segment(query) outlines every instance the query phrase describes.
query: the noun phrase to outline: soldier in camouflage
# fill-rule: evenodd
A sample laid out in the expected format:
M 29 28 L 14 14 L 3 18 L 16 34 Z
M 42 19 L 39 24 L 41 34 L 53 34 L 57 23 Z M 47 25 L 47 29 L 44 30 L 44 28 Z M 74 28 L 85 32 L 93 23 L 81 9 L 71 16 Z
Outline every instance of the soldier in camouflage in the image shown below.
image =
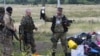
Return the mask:
M 4 23 L 3 19 L 5 11 L 4 7 L 0 7 L 0 51 L 2 49 L 2 45 L 3 35 L 3 31 L 2 31 L 4 27 Z
M 56 51 L 57 47 L 57 43 L 60 38 L 60 40 L 65 54 L 65 56 L 69 55 L 67 53 L 67 46 L 66 37 L 66 33 L 68 30 L 69 25 L 68 20 L 65 15 L 62 14 L 63 10 L 63 8 L 59 7 L 57 9 L 57 15 L 56 15 L 51 18 L 49 18 L 45 15 L 46 16 L 40 16 L 44 18 L 44 20 L 48 22 L 52 22 L 51 30 L 53 33 L 53 38 L 52 36 L 51 40 L 53 44 L 52 49 L 53 49 L 52 56 L 55 56 Z
M 16 29 L 14 27 L 14 23 L 12 17 L 11 19 L 12 11 L 13 11 L 12 7 L 8 7 L 7 6 L 5 15 L 3 19 L 4 21 L 4 26 L 5 24 L 3 31 L 4 34 L 2 35 L 4 35 L 3 40 L 3 51 L 2 56 L 12 56 L 13 48 L 13 43 L 12 39 L 13 35 L 12 31 L 14 31 L 15 33 Z
M 26 10 L 26 15 L 24 16 L 23 17 L 21 21 L 21 26 L 20 24 L 21 29 L 19 30 L 20 32 L 20 36 L 21 34 L 23 38 L 21 38 L 23 41 L 25 46 L 29 47 L 30 46 L 31 47 L 31 51 L 33 55 L 36 51 L 35 46 L 35 41 L 33 37 L 34 35 L 33 30 L 37 30 L 36 26 L 35 25 L 33 19 L 32 21 L 31 10 L 29 9 Z

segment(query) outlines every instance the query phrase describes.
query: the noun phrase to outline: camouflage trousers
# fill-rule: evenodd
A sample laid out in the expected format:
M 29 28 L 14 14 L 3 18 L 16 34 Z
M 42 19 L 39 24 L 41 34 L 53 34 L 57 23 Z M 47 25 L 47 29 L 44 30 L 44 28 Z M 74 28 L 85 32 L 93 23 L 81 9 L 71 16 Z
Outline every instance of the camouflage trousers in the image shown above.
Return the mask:
M 36 52 L 35 45 L 35 41 L 33 37 L 33 33 L 31 32 L 25 32 L 24 35 L 24 40 L 23 38 L 24 44 L 26 47 L 30 47 L 31 49 L 32 54 L 34 54 Z
M 66 33 L 54 33 L 52 38 L 51 39 L 51 40 L 53 44 L 52 48 L 54 53 L 55 52 L 56 52 L 58 40 L 59 41 L 60 39 L 62 47 L 65 53 L 67 53 L 67 46 L 66 37 Z
M 12 44 L 13 40 L 12 42 L 12 36 L 10 36 L 4 35 L 3 40 L 3 47 L 2 56 L 12 56 L 13 48 L 13 42 Z

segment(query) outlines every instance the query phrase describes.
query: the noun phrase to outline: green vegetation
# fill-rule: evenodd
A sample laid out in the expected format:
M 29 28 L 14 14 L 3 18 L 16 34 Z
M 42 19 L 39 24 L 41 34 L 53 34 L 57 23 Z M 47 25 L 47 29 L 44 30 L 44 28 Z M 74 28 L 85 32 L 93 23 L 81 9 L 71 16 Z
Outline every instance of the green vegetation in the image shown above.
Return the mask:
M 99 20 L 100 16 L 100 12 L 99 8 L 100 10 L 100 5 L 62 5 L 62 6 L 64 9 L 64 13 L 67 17 L 69 19 L 74 19 L 75 21 L 71 26 L 70 28 L 69 26 L 69 32 L 68 30 L 67 36 L 72 36 L 78 33 L 83 32 L 99 31 L 100 27 L 100 18 Z M 23 16 L 24 14 L 25 16 L 25 11 L 28 7 L 29 8 L 32 10 L 32 16 L 37 27 L 38 27 L 38 31 L 36 32 L 37 31 L 33 31 L 35 32 L 34 37 L 36 41 L 36 44 L 39 49 L 37 48 L 37 52 L 40 54 L 45 55 L 50 55 L 51 51 L 51 47 L 52 45 L 50 39 L 52 36 L 52 32 L 50 30 L 51 23 L 46 22 L 46 25 L 45 22 L 39 19 L 40 18 L 39 15 L 41 7 L 39 4 L 39 6 L 25 5 L 10 5 L 12 6 L 14 10 L 13 14 L 13 18 L 15 21 L 15 25 L 18 30 L 19 23 L 21 19 Z M 56 14 L 56 5 L 48 5 L 47 3 L 46 8 L 46 13 L 50 18 L 51 16 Z M 19 42 L 15 40 L 14 41 L 14 51 L 15 49 L 14 54 L 14 56 L 22 56 L 22 54 L 19 50 Z M 64 56 L 63 51 L 60 45 L 59 46 L 57 52 L 57 56 Z M 39 45 L 43 45 L 42 47 Z M 0 6 L 2 6 L 1 4 Z M 67 3 L 67 0 L 66 1 Z
M 100 0 L 61 0 L 61 3 L 64 4 L 100 4 Z M 42 0 L 7 0 L 7 3 L 10 4 L 40 4 Z M 57 2 L 57 0 L 45 0 L 47 4 L 56 4 Z M 3 3 L 3 0 L 0 0 L 0 3 Z

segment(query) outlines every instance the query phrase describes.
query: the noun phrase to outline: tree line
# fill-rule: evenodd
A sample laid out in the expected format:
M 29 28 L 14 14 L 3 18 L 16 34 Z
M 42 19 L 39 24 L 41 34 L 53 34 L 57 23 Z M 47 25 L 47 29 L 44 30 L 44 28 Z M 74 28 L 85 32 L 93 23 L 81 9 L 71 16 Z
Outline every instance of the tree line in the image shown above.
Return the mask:
M 61 0 L 61 3 L 64 4 L 100 4 L 100 0 Z M 6 0 L 6 3 L 11 4 L 40 4 L 42 0 Z M 48 4 L 56 4 L 57 2 L 57 0 L 46 0 L 44 1 Z M 0 0 L 0 3 L 3 3 L 4 1 L 5 0 Z

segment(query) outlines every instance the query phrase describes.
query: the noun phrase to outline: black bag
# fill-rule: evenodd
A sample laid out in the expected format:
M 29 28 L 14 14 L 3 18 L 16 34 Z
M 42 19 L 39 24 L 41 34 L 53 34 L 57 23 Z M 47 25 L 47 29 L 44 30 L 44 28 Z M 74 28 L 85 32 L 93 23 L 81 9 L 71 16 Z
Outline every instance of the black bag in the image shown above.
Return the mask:
M 45 9 L 41 9 L 40 14 L 40 19 L 46 20 L 45 19 Z
M 79 45 L 83 43 L 83 40 L 79 38 L 78 38 L 71 37 L 67 39 L 68 41 L 71 40 L 75 41 L 75 43 L 77 43 Z

